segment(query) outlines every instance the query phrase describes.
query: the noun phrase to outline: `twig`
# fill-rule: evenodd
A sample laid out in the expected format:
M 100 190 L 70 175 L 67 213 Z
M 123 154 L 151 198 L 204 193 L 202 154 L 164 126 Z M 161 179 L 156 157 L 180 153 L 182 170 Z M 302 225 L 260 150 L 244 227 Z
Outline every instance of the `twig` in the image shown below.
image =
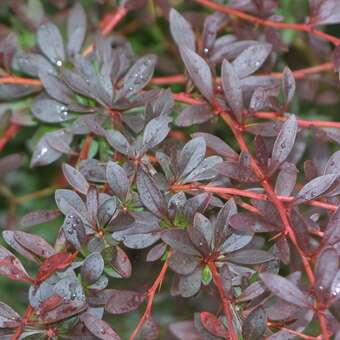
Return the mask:
M 198 3 L 215 11 L 230 15 L 251 23 L 257 25 L 279 29 L 288 29 L 305 32 L 312 34 L 332 43 L 336 46 L 340 44 L 340 39 L 331 35 L 325 33 L 319 30 L 315 29 L 313 25 L 309 24 L 291 23 L 287 23 L 264 19 L 254 16 L 237 9 L 225 5 L 221 5 L 217 3 L 213 2 L 209 0 L 194 0 Z
M 1 137 L 0 140 L 0 151 L 4 150 L 3 149 L 6 145 L 15 135 L 19 129 L 21 127 L 15 123 L 11 123 L 11 124 Z
M 167 271 L 170 257 L 171 255 L 171 251 L 169 251 L 166 259 L 161 270 L 153 284 L 149 290 L 147 294 L 147 305 L 144 313 L 137 326 L 133 332 L 129 339 L 134 340 L 137 336 L 141 330 L 146 321 L 151 317 L 153 301 L 155 296 L 158 289 L 161 285 L 163 281 Z
M 215 263 L 212 261 L 207 263 L 212 273 L 213 280 L 218 291 L 222 302 L 223 308 L 224 313 L 227 319 L 227 326 L 228 332 L 230 336 L 230 340 L 237 340 L 238 338 L 237 333 L 236 333 L 233 321 L 233 315 L 230 307 L 231 303 L 231 301 L 227 296 L 224 289 L 220 275 L 216 267 Z

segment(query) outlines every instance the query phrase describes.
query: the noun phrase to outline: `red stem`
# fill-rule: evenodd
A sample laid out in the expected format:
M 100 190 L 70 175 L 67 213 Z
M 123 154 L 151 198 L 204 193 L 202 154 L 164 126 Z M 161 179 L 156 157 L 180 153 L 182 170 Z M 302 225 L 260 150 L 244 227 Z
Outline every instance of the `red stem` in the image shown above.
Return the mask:
M 80 152 L 78 161 L 87 160 L 89 152 L 89 150 L 91 146 L 93 139 L 92 135 L 90 134 L 87 135 L 81 150 Z
M 313 126 L 329 128 L 340 128 L 340 122 L 327 121 L 319 120 L 311 120 L 297 119 L 298 126 L 305 128 L 308 128 Z M 199 105 L 205 103 L 203 100 L 194 98 L 191 96 L 183 92 L 174 94 L 175 100 L 181 102 L 192 105 Z M 253 116 L 257 118 L 267 119 L 272 120 L 279 120 L 284 121 L 289 118 L 277 112 L 256 112 Z M 252 123 L 241 127 L 242 128 L 246 127 L 254 123 Z
M 209 8 L 215 11 L 230 15 L 251 23 L 258 25 L 280 29 L 290 29 L 298 31 L 306 32 L 312 34 L 332 43 L 336 46 L 340 44 L 340 39 L 316 29 L 310 24 L 290 23 L 286 23 L 270 20 L 259 18 L 255 16 L 249 14 L 242 11 L 225 5 L 221 5 L 213 2 L 209 0 L 195 0 L 196 2 Z
M 25 326 L 29 320 L 34 311 L 33 307 L 30 305 L 29 304 L 26 310 L 20 326 L 16 329 L 16 331 L 12 337 L 11 336 L 11 340 L 18 340 L 20 337 L 25 327 Z
M 223 194 L 245 197 L 254 199 L 267 201 L 270 200 L 269 196 L 266 194 L 260 193 L 234 188 L 220 187 L 216 187 L 197 184 L 189 184 L 185 185 L 173 185 L 170 189 L 174 191 L 195 190 L 201 190 L 207 192 L 218 194 L 218 195 Z M 333 212 L 337 210 L 338 206 L 320 201 L 316 200 L 305 202 L 309 205 L 314 206 L 328 210 Z M 290 203 L 294 201 L 295 197 L 291 196 L 277 196 L 278 200 L 285 202 Z
M 299 79 L 304 78 L 309 75 L 327 71 L 334 69 L 334 64 L 331 62 L 327 62 L 322 64 L 292 71 L 295 79 Z M 181 84 L 185 83 L 188 79 L 182 74 L 176 74 L 178 75 L 159 77 L 154 77 L 150 82 L 151 84 L 158 85 L 162 85 Z M 283 72 L 273 72 L 266 75 L 281 79 L 283 76 Z M 217 82 L 220 83 L 220 78 L 217 78 Z
M 163 281 L 167 271 L 169 262 L 169 259 L 171 255 L 171 251 L 169 251 L 169 252 L 161 270 L 159 274 L 151 287 L 148 292 L 147 301 L 147 305 L 144 313 L 137 326 L 133 332 L 129 339 L 134 340 L 137 336 L 141 330 L 146 321 L 151 317 L 153 301 L 155 296 L 158 289 L 161 285 Z
M 230 336 L 230 340 L 238 340 L 238 337 L 234 327 L 232 311 L 230 307 L 232 302 L 231 302 L 230 298 L 226 295 L 222 282 L 220 275 L 216 267 L 215 263 L 212 261 L 208 263 L 208 265 L 212 273 L 213 280 L 218 291 L 222 302 L 224 314 L 225 314 L 227 321 L 227 326 L 228 332 Z
M 9 127 L 0 138 L 0 151 L 4 150 L 3 149 L 10 140 L 14 137 L 18 130 L 19 130 L 20 126 L 15 123 L 11 123 L 11 124 Z

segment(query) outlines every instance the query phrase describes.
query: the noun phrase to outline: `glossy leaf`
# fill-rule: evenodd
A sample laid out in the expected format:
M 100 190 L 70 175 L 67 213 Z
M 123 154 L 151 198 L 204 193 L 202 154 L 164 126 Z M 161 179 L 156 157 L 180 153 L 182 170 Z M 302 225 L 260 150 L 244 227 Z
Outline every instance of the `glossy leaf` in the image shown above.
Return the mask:
M 237 74 L 232 64 L 231 64 L 224 58 L 222 66 L 222 71 L 221 75 L 223 91 L 228 104 L 236 118 L 240 123 L 242 120 L 242 115 L 244 110 L 243 101 L 243 95 L 241 85 Z
M 63 172 L 64 175 L 69 184 L 77 191 L 81 193 L 86 195 L 88 191 L 89 187 L 89 185 L 87 181 L 83 175 L 76 169 L 70 165 L 64 163 L 62 168 Z
M 62 66 L 62 62 L 63 62 L 65 58 L 65 54 L 63 40 L 60 32 L 56 25 L 52 23 L 48 23 L 40 26 L 37 33 L 37 39 L 39 47 L 46 56 L 50 61 L 58 66 Z
M 330 189 L 332 185 L 336 180 L 339 176 L 338 174 L 327 174 L 329 175 L 325 175 L 317 177 L 312 180 L 305 185 L 303 187 L 298 193 L 295 199 L 294 203 L 296 204 L 300 204 L 307 201 L 315 199 L 321 196 L 326 193 L 328 189 Z
M 173 8 L 170 11 L 169 16 L 170 28 L 171 34 L 177 45 L 180 49 L 182 46 L 186 46 L 195 52 L 195 36 L 190 24 L 187 21 L 178 11 Z
M 263 273 L 259 275 L 264 283 L 273 294 L 286 301 L 292 304 L 300 307 L 309 308 L 311 307 L 311 302 L 307 294 L 303 292 L 295 285 L 285 278 L 282 277 L 275 274 L 267 273 Z
M 120 338 L 116 332 L 112 329 L 108 323 L 93 316 L 89 313 L 84 313 L 86 314 L 82 315 L 81 319 L 84 324 L 89 331 L 99 339 L 106 340 L 119 340 Z
M 123 290 L 111 290 L 111 294 L 105 305 L 105 310 L 112 314 L 121 314 L 130 312 L 138 308 L 143 302 L 145 298 L 145 294 L 133 291 Z
M 129 180 L 126 174 L 125 170 L 116 163 L 110 161 L 107 165 L 106 170 L 106 177 L 109 185 L 114 194 L 120 198 L 123 202 L 125 200 L 129 189 Z
M 212 75 L 208 64 L 204 61 L 205 60 L 188 47 L 184 45 L 185 46 L 180 46 L 180 50 L 182 59 L 189 74 L 193 82 L 202 94 L 208 101 L 213 102 L 214 98 L 213 89 L 212 79 Z
M 286 160 L 293 148 L 298 128 L 298 127 L 295 115 L 290 115 L 290 117 L 286 120 L 281 129 L 275 141 L 272 152 L 271 165 L 271 169 L 275 169 Z

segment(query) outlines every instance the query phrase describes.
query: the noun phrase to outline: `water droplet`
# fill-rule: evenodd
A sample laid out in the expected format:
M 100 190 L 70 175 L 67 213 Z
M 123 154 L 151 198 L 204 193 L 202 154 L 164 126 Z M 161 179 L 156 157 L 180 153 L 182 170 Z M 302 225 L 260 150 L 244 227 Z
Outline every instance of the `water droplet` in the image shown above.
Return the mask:
M 74 231 L 73 228 L 70 228 L 67 230 L 69 234 L 73 234 Z
M 204 48 L 204 50 L 203 50 L 205 54 L 208 54 L 209 53 L 209 49 L 208 48 Z
M 201 242 L 199 242 L 199 246 L 203 246 L 203 243 Z
M 106 332 L 104 328 L 101 328 L 100 331 L 101 334 L 105 334 Z
M 60 67 L 64 64 L 63 63 L 61 60 L 57 60 L 56 63 L 57 66 Z
M 286 148 L 286 143 L 284 142 L 283 141 L 280 145 L 280 146 L 282 149 Z
M 74 292 L 71 296 L 71 300 L 75 300 L 76 296 L 76 294 Z
M 133 87 L 129 87 L 128 89 L 130 92 L 133 91 Z
M 260 61 L 256 61 L 255 64 L 256 67 L 259 67 L 260 65 Z
M 311 191 L 310 194 L 311 197 L 314 197 L 315 196 L 315 192 Z

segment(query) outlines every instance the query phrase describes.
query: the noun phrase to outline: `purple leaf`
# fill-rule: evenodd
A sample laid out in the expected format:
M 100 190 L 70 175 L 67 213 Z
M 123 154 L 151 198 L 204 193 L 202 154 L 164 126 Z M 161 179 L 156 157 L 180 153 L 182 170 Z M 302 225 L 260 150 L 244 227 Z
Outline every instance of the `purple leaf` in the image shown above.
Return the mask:
M 15 328 L 19 326 L 20 326 L 20 319 L 21 319 L 20 315 L 16 312 L 9 306 L 6 304 L 2 302 L 0 302 L 0 328 Z
M 212 231 L 212 227 L 210 221 L 206 217 L 199 213 L 195 213 L 193 224 L 192 224 L 187 228 L 187 232 L 189 237 L 191 241 L 201 253 L 207 255 L 211 252 Z
M 339 260 L 338 255 L 334 248 L 329 247 L 322 250 L 317 259 L 315 266 L 316 287 L 322 294 L 326 290 L 328 293 L 331 285 L 339 270 Z
M 307 294 L 303 292 L 295 285 L 287 279 L 275 274 L 267 273 L 261 273 L 260 276 L 264 283 L 273 294 L 286 301 L 290 303 L 299 307 L 307 308 L 311 308 L 311 302 Z
M 214 237 L 214 241 L 215 247 L 218 247 L 223 243 L 230 232 L 229 224 L 230 222 L 230 218 L 237 213 L 237 207 L 235 202 L 234 199 L 229 199 L 225 204 L 220 210 L 217 216 L 215 224 Z
M 143 89 L 152 77 L 157 59 L 155 55 L 150 54 L 143 57 L 137 60 L 135 64 L 130 68 L 128 72 L 125 76 L 123 82 L 123 87 L 121 95 L 125 94 L 123 95 L 131 96 L 136 93 Z
M 165 204 L 163 195 L 152 178 L 147 174 L 146 174 L 142 168 L 138 169 L 136 182 L 139 196 L 144 206 L 157 216 L 162 217 L 165 213 Z
M 191 140 L 187 143 L 185 145 L 181 151 L 179 157 L 179 161 L 180 177 L 183 178 L 189 174 L 193 170 L 202 162 L 205 156 L 206 149 L 205 142 L 203 138 L 198 137 Z
M 84 225 L 82 221 L 79 217 L 72 215 L 68 215 L 65 219 L 64 223 L 62 227 L 66 239 L 75 249 L 79 250 L 84 244 L 86 240 L 86 234 Z
M 330 189 L 332 185 L 336 180 L 339 176 L 338 174 L 330 174 L 321 176 L 315 178 L 309 182 L 300 190 L 295 199 L 294 204 L 300 204 L 307 201 L 315 199 L 321 196 L 326 193 L 328 189 Z
M 88 284 L 91 284 L 97 281 L 101 275 L 104 269 L 104 262 L 103 258 L 100 253 L 95 252 L 90 254 L 86 257 L 84 262 L 81 268 L 81 275 Z
M 56 73 L 52 65 L 49 61 L 39 54 L 29 53 L 17 53 L 14 58 L 12 63 L 13 63 L 12 67 L 15 69 L 19 69 L 23 72 L 33 77 L 38 77 L 40 72 L 45 72 L 49 73 L 54 74 Z
M 0 275 L 3 275 L 15 281 L 30 282 L 32 281 L 29 276 L 22 264 L 17 257 L 15 257 L 12 253 L 2 246 L 0 244 Z
M 340 151 L 336 151 L 329 159 L 325 167 L 324 174 L 340 174 Z
M 227 261 L 238 264 L 245 265 L 252 265 L 259 264 L 270 261 L 270 260 L 274 259 L 273 255 L 265 251 L 261 250 L 252 249 L 242 250 L 229 254 L 226 258 Z
M 200 253 L 196 250 L 191 241 L 186 231 L 179 229 L 171 229 L 173 230 L 168 230 L 162 233 L 162 240 L 173 249 L 188 255 L 195 256 L 200 256 Z
M 199 264 L 199 258 L 183 253 L 180 251 L 174 251 L 169 260 L 169 267 L 176 273 L 182 275 L 188 275 L 194 271 L 197 267 Z
M 172 7 L 169 14 L 170 28 L 171 34 L 177 45 L 180 49 L 183 46 L 185 46 L 194 51 L 195 51 L 195 36 L 191 26 L 189 22 L 176 10 Z
M 84 176 L 76 169 L 72 166 L 64 163 L 62 167 L 63 172 L 64 176 L 69 184 L 73 187 L 73 189 L 85 195 L 87 194 L 89 188 L 89 184 L 88 183 Z
M 214 314 L 207 312 L 201 312 L 200 315 L 200 320 L 204 328 L 210 333 L 218 337 L 222 338 L 227 339 L 229 334 L 227 330 L 223 324 Z
M 38 98 L 32 105 L 31 109 L 34 116 L 38 119 L 44 122 L 51 123 L 58 123 L 70 120 L 75 118 L 75 115 L 70 114 L 67 105 L 62 104 L 52 99 L 42 98 Z
M 132 270 L 132 265 L 129 258 L 125 252 L 119 247 L 117 246 L 116 248 L 117 252 L 115 257 L 111 260 L 111 265 L 115 271 L 116 271 L 124 278 L 128 278 L 131 276 Z
M 295 165 L 291 163 L 285 162 L 282 166 L 280 171 L 277 177 L 275 185 L 275 193 L 280 196 L 290 196 L 292 193 L 295 187 L 298 173 L 298 170 Z
M 240 81 L 236 72 L 233 66 L 224 58 L 222 66 L 222 72 L 221 76 L 222 80 L 222 85 L 227 102 L 236 118 L 240 123 L 242 120 L 242 116 L 244 109 L 242 88 L 241 87 Z
M 99 339 L 106 340 L 120 340 L 120 337 L 118 335 L 111 327 L 108 323 L 93 316 L 89 313 L 86 313 L 81 316 L 81 320 L 89 331 L 95 336 Z
M 55 200 L 57 205 L 61 212 L 65 215 L 74 215 L 78 216 L 82 218 L 86 218 L 87 216 L 87 210 L 85 204 L 78 194 L 70 190 L 64 189 L 57 189 L 55 193 Z
M 202 137 L 205 141 L 207 147 L 211 149 L 219 155 L 228 159 L 233 159 L 237 160 L 238 156 L 236 152 L 226 143 L 220 138 L 212 134 L 200 132 L 198 132 L 191 135 L 193 139 L 195 138 Z
M 108 142 L 114 149 L 123 154 L 126 155 L 128 154 L 130 146 L 130 144 L 128 141 L 119 131 L 110 129 L 112 130 L 106 130 L 105 132 L 105 136 Z
M 283 71 L 283 78 L 282 78 L 284 93 L 285 101 L 285 105 L 288 105 L 291 101 L 294 95 L 296 87 L 296 85 L 293 73 L 292 72 L 288 67 L 285 67 Z
M 336 243 L 340 241 L 340 227 L 339 229 L 340 221 L 340 209 L 339 207 L 336 211 L 330 218 L 324 233 L 324 241 L 328 243 L 327 244 L 331 245 L 335 245 Z
M 179 282 L 179 291 L 182 297 L 190 297 L 196 294 L 200 290 L 201 284 L 201 269 L 197 268 L 194 272 L 186 276 L 181 276 Z
M 184 45 L 180 47 L 181 56 L 190 77 L 203 96 L 210 102 L 214 102 L 214 95 L 213 90 L 212 75 L 209 66 L 202 57 L 201 57 L 196 53 Z
M 110 298 L 107 301 L 105 305 L 105 310 L 112 314 L 122 314 L 130 312 L 138 308 L 143 302 L 145 298 L 145 294 L 133 291 L 123 290 L 118 290 L 112 289 Z
M 272 49 L 272 45 L 263 43 L 258 43 L 250 46 L 246 49 L 234 60 L 232 64 L 236 72 L 240 78 L 244 78 L 250 75 L 259 69 L 270 54 Z
M 159 144 L 165 139 L 168 134 L 170 130 L 169 123 L 169 119 L 163 116 L 161 116 L 151 120 L 146 126 L 144 131 L 143 138 L 143 146 L 148 149 L 154 148 L 155 146 Z
M 214 114 L 211 108 L 207 105 L 205 104 L 201 104 L 203 105 L 194 105 L 186 107 L 178 116 L 176 119 L 175 124 L 178 126 L 183 127 L 187 127 L 196 124 L 200 124 L 207 121 L 213 117 L 214 117 Z
M 43 258 L 47 258 L 55 254 L 56 253 L 53 247 L 46 241 L 41 237 L 37 235 L 33 235 L 22 231 L 15 231 L 14 233 L 14 237 L 17 242 L 23 247 L 35 255 Z
M 242 334 L 244 339 L 246 340 L 250 340 L 261 339 L 265 332 L 267 328 L 267 317 L 266 312 L 264 308 L 260 306 L 253 310 L 252 310 L 244 321 L 242 329 Z
M 60 216 L 60 211 L 58 210 L 39 210 L 37 211 L 31 212 L 23 216 L 20 221 L 20 224 L 25 227 L 28 227 L 48 222 Z
M 249 212 L 242 212 L 236 214 L 231 217 L 230 222 L 231 227 L 239 231 L 244 232 L 267 232 L 278 231 L 279 229 L 278 227 L 268 222 L 260 216 Z
M 76 3 L 70 12 L 67 23 L 68 42 L 67 47 L 67 51 L 70 56 L 72 56 L 78 53 L 85 39 L 86 31 L 86 15 L 84 10 L 82 6 L 78 3 Z
M 311 11 L 311 20 L 312 24 L 317 25 L 335 24 L 340 22 L 340 3 L 336 0 L 309 0 L 309 3 Z
M 107 165 L 106 172 L 106 177 L 109 185 L 113 193 L 117 196 L 123 201 L 125 201 L 130 186 L 128 177 L 127 176 L 125 170 L 116 163 L 109 161 Z
M 167 246 L 164 242 L 157 244 L 150 249 L 147 254 L 146 261 L 149 262 L 153 262 L 159 260 L 163 255 L 166 250 Z
M 48 23 L 40 26 L 37 33 L 37 41 L 40 49 L 46 56 L 51 62 L 59 67 L 61 66 L 65 58 L 65 54 L 63 40 L 60 32 L 57 26 L 52 23 Z
M 298 129 L 298 127 L 295 115 L 290 115 L 288 119 L 284 123 L 275 141 L 272 152 L 271 165 L 271 169 L 274 170 L 281 164 L 286 160 L 293 148 Z
M 72 102 L 73 93 L 64 83 L 61 79 L 54 75 L 50 74 L 46 72 L 40 71 L 39 73 L 39 77 L 45 89 L 49 96 L 58 101 L 62 103 L 69 104 L 73 103 Z

